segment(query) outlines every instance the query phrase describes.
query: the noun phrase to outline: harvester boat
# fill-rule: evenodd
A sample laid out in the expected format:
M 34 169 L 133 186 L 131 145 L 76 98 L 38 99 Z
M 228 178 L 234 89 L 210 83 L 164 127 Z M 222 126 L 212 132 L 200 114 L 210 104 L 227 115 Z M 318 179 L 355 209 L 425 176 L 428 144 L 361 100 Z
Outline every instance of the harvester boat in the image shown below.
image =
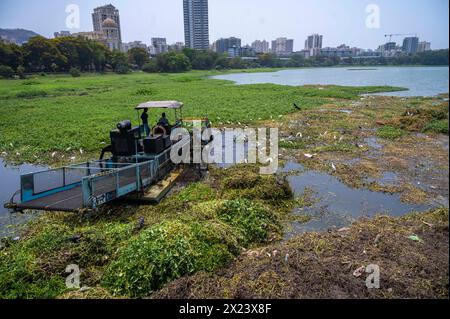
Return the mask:
M 159 124 L 152 128 L 150 136 L 145 136 L 143 125 L 133 127 L 131 121 L 127 120 L 118 123 L 117 128 L 110 132 L 111 144 L 103 149 L 99 160 L 90 161 L 24 175 L 20 176 L 20 188 L 5 207 L 15 211 L 30 210 L 79 212 L 95 210 L 107 203 L 126 197 L 140 198 L 148 202 L 159 202 L 167 193 L 180 175 L 180 167 L 171 161 L 171 149 L 178 143 L 188 143 L 181 140 L 171 140 L 170 135 L 171 131 L 184 125 L 182 114 L 183 103 L 175 101 L 156 101 L 140 104 L 136 109 L 138 113 L 143 110 L 165 109 L 175 111 L 176 125 L 163 127 Z M 207 118 L 202 121 L 206 127 L 209 123 Z M 104 159 L 106 153 L 113 154 L 110 158 Z

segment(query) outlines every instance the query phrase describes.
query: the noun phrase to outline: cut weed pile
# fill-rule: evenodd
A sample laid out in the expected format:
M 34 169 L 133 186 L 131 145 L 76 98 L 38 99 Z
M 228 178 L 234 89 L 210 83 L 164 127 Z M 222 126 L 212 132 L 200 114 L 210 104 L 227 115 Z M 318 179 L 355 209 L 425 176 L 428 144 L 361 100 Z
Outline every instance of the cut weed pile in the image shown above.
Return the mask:
M 381 216 L 371 220 L 361 220 L 349 228 L 327 233 L 306 233 L 287 242 L 259 249 L 249 250 L 242 254 L 237 261 L 213 274 L 201 273 L 174 281 L 151 298 L 199 299 L 220 298 L 264 299 L 275 298 L 436 298 L 448 299 L 449 295 L 449 274 L 448 270 L 449 252 L 449 209 L 439 209 L 426 213 L 413 214 L 398 219 L 385 216 Z M 367 289 L 366 278 L 365 268 L 370 265 L 378 265 L 380 269 L 380 289 Z M 360 267 L 365 267 L 361 276 L 355 275 Z
M 404 113 L 386 122 L 389 125 L 384 128 L 391 128 L 391 132 L 396 129 L 400 132 L 404 130 L 412 132 L 424 132 L 448 134 L 449 120 L 449 110 L 448 103 L 437 103 L 429 105 L 424 103 L 426 107 L 422 106 L 421 108 L 414 106 L 413 108 L 409 107 Z M 399 136 L 393 136 L 395 137 L 399 137 L 404 134 L 400 134 Z
M 239 198 L 258 199 L 274 205 L 280 204 L 281 205 L 286 204 L 286 200 L 292 199 L 293 194 L 288 183 L 285 179 L 281 179 L 273 175 L 263 175 L 259 174 L 259 167 L 252 165 L 246 165 L 242 166 L 237 166 L 226 169 L 211 168 L 211 179 L 220 181 L 216 186 L 223 197 L 231 199 Z M 245 170 L 241 168 L 245 166 Z M 212 187 L 215 183 L 213 181 Z
M 269 210 L 245 200 L 235 200 L 219 203 L 211 218 L 200 221 L 182 221 L 178 220 L 165 222 L 145 230 L 135 239 L 118 252 L 118 256 L 107 269 L 103 284 L 111 289 L 113 293 L 133 297 L 143 297 L 161 288 L 170 281 L 186 274 L 190 274 L 200 271 L 211 271 L 231 261 L 240 251 L 243 247 L 247 247 L 251 244 L 257 244 L 266 242 L 270 239 L 270 234 L 280 232 L 279 220 Z
M 121 206 L 106 208 L 95 216 L 83 216 L 60 213 L 49 213 L 32 222 L 20 241 L 4 241 L 0 250 L 0 298 L 76 298 L 80 297 L 107 298 L 114 296 L 135 297 L 145 297 L 158 290 L 170 281 L 199 271 L 210 272 L 231 262 L 242 250 L 260 246 L 281 238 L 284 223 L 295 203 L 290 187 L 280 189 L 286 193 L 276 202 L 272 203 L 267 194 L 251 191 L 253 185 L 239 185 L 242 194 L 233 192 L 232 188 L 237 186 L 232 180 L 236 180 L 250 169 L 245 166 L 239 166 L 229 170 L 214 171 L 210 178 L 202 182 L 194 183 L 170 196 L 158 206 Z M 81 284 L 91 288 L 84 294 L 66 290 L 65 285 L 65 268 L 72 263 L 82 268 Z M 274 190 L 285 182 L 274 177 L 263 177 L 259 184 Z M 213 183 L 219 187 L 212 188 Z

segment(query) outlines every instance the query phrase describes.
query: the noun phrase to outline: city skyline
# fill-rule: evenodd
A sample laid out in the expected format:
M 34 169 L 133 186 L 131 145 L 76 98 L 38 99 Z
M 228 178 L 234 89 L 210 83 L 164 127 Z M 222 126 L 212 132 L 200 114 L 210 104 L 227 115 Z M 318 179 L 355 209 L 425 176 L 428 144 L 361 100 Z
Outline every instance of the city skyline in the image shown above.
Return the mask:
M 365 10 L 370 1 L 344 0 L 347 5 L 336 5 L 335 1 L 319 0 L 322 4 L 322 9 L 305 1 L 281 0 L 275 6 L 264 0 L 260 1 L 249 0 L 244 3 L 233 1 L 209 0 L 209 14 L 210 44 L 219 39 L 234 36 L 242 39 L 242 44 L 250 44 L 257 40 L 272 41 L 283 36 L 294 40 L 294 51 L 302 51 L 306 37 L 314 32 L 324 35 L 323 47 L 334 47 L 344 43 L 352 47 L 360 47 L 366 49 L 375 49 L 387 40 L 384 35 L 390 33 L 417 33 L 421 41 L 425 40 L 431 42 L 433 49 L 448 48 L 448 1 L 432 0 L 425 6 L 419 1 L 398 1 L 394 5 L 385 0 L 379 1 L 381 29 L 369 29 L 364 25 L 368 14 Z M 122 42 L 141 41 L 149 45 L 151 37 L 165 37 L 171 43 L 184 41 L 183 0 L 153 1 L 134 1 L 135 6 L 125 5 L 125 0 L 110 1 L 121 12 Z M 63 2 L 56 4 L 52 3 L 53 11 L 49 12 L 55 19 L 43 19 L 50 5 L 48 0 L 39 1 L 39 4 L 24 0 L 6 1 L 0 3 L 0 28 L 22 28 L 31 30 L 50 38 L 54 32 L 64 30 L 79 32 L 92 30 L 92 11 L 95 7 L 105 5 L 107 1 L 88 0 L 69 1 L 80 6 L 80 28 L 72 30 L 66 28 L 64 22 L 67 15 L 65 8 L 68 3 Z M 292 15 L 292 10 L 280 13 L 286 6 L 298 9 L 296 15 Z M 403 18 L 400 22 L 397 15 L 404 9 L 409 15 L 402 14 Z M 404 38 L 396 38 L 392 40 L 400 44 Z M 243 15 L 248 18 L 235 23 Z M 305 19 L 305 12 L 314 18 Z M 330 13 L 334 8 L 334 15 L 332 19 Z M 352 18 L 344 19 L 351 14 Z M 258 3 L 257 8 L 253 2 Z

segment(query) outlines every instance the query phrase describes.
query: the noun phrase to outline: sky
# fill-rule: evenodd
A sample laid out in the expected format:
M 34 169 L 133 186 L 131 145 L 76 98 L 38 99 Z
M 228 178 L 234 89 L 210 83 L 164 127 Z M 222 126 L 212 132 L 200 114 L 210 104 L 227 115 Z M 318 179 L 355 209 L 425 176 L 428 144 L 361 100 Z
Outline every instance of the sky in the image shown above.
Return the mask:
M 305 38 L 311 33 L 323 34 L 323 47 L 334 47 L 344 43 L 348 45 L 368 49 L 375 49 L 381 44 L 386 42 L 385 34 L 417 34 L 421 40 L 431 41 L 433 49 L 449 48 L 449 0 L 443 0 L 221 0 L 209 0 L 210 40 L 212 42 L 219 38 L 233 36 L 241 38 L 244 45 L 257 39 L 270 41 L 279 37 L 286 37 L 294 39 L 295 50 L 303 50 Z M 139 40 L 149 45 L 151 37 L 165 37 L 169 43 L 184 42 L 183 15 L 182 0 L 0 0 L 0 28 L 22 28 L 31 30 L 47 37 L 53 37 L 54 31 L 67 30 L 74 32 L 89 31 L 93 30 L 91 14 L 94 7 L 110 3 L 117 7 L 120 12 L 123 43 Z M 78 29 L 69 29 L 66 25 L 66 7 L 71 4 L 77 4 L 80 10 L 80 24 Z M 379 8 L 379 27 L 367 27 L 366 19 L 375 11 L 366 12 L 367 6 L 373 4 Z M 392 37 L 397 43 L 401 43 L 404 36 Z

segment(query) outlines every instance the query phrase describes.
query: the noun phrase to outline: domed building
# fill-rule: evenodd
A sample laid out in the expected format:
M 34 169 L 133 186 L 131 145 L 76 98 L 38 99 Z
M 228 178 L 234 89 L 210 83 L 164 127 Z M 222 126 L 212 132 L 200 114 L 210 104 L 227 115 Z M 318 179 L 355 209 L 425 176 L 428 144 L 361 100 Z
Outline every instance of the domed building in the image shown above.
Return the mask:
M 110 18 L 105 19 L 102 23 L 102 27 L 105 28 L 110 28 L 117 29 L 118 27 L 117 23 L 113 20 Z
M 119 11 L 113 5 L 109 4 L 101 7 L 95 8 L 92 15 L 93 21 L 94 31 L 98 32 L 103 33 L 104 37 L 104 41 L 108 47 L 112 50 L 122 50 L 121 29 Z
M 107 18 L 102 23 L 102 29 L 105 37 L 106 43 L 110 50 L 119 50 L 121 49 L 121 45 L 119 28 L 117 24 L 113 19 Z

